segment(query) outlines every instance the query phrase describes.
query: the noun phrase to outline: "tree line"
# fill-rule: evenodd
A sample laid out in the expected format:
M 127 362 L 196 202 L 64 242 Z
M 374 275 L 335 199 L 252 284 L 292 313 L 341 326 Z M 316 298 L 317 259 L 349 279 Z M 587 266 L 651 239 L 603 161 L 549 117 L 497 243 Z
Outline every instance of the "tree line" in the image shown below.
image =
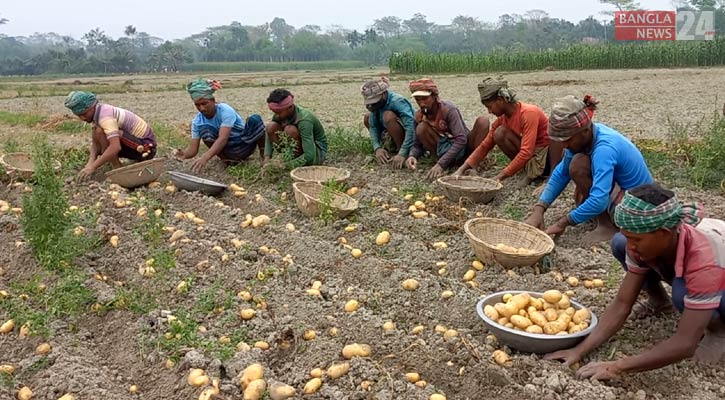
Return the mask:
M 319 25 L 307 25 L 297 28 L 278 18 L 259 26 L 250 26 L 237 22 L 209 28 L 180 40 L 169 41 L 139 31 L 132 25 L 127 26 L 123 36 L 114 39 L 99 28 L 92 29 L 79 39 L 50 33 L 39 33 L 24 37 L 2 36 L 2 25 L 13 23 L 0 16 L 0 75 L 161 72 L 179 71 L 184 65 L 196 62 L 292 62 L 342 60 L 355 60 L 371 65 L 381 65 L 387 62 L 391 54 L 410 52 L 423 53 L 478 53 L 554 49 L 562 49 L 573 44 L 613 42 L 614 28 L 611 15 L 600 19 L 591 16 L 576 23 L 549 16 L 544 10 L 531 10 L 521 14 L 504 14 L 494 23 L 484 22 L 475 17 L 460 15 L 444 25 L 434 23 L 418 12 L 406 20 L 393 15 L 378 18 L 364 31 L 352 30 L 336 25 L 323 30 Z M 716 11 L 715 27 L 725 26 L 725 0 L 691 0 L 678 2 L 678 8 Z M 619 10 L 639 10 L 639 4 L 630 0 L 599 0 Z

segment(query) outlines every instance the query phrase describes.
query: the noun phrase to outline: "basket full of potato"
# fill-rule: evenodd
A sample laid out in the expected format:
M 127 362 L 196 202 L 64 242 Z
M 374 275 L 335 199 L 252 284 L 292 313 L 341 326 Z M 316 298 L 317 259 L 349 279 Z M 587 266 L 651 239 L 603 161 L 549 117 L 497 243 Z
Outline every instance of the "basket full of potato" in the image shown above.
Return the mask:
M 597 318 L 589 309 L 557 290 L 549 290 L 543 293 L 527 291 L 503 291 L 486 296 L 477 303 L 477 312 L 489 330 L 502 343 L 523 352 L 546 353 L 573 347 L 587 336 L 597 324 Z

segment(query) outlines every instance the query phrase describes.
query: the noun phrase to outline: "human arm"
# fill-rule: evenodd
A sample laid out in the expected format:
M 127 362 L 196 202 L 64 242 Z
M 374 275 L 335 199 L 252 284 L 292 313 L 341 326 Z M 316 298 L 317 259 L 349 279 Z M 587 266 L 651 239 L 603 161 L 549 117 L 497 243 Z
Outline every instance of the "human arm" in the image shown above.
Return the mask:
M 99 156 L 93 157 L 89 157 L 89 160 L 85 167 L 79 172 L 79 178 L 82 179 L 89 177 L 100 167 L 118 157 L 118 155 L 121 149 L 120 136 L 116 135 L 108 138 L 109 145 L 103 153 Z M 97 150 L 93 144 L 92 147 L 91 154 L 97 154 Z
M 540 198 L 538 203 L 534 207 L 530 215 L 524 223 L 543 229 L 543 224 L 544 214 L 546 210 L 555 200 L 568 184 L 570 180 L 569 167 L 573 155 L 567 150 L 562 160 L 553 171 Z
M 298 157 L 286 163 L 288 170 L 307 165 L 313 165 L 317 157 L 317 146 L 314 140 L 314 127 L 312 121 L 306 120 L 300 120 L 297 126 L 300 136 L 302 150 L 302 154 Z
M 464 149 L 467 145 L 467 141 L 469 132 L 466 128 L 459 110 L 453 107 L 449 107 L 447 111 L 446 120 L 450 132 L 453 137 L 453 143 L 447 152 L 436 162 L 443 169 L 448 168 L 455 160 L 460 151 Z
M 175 154 L 176 158 L 183 160 L 184 159 L 189 159 L 195 157 L 198 153 L 199 148 L 201 139 L 197 138 L 198 139 L 192 139 L 190 143 L 188 148 L 184 149 L 178 149 Z
M 501 124 L 500 120 L 496 119 L 490 128 L 488 133 L 485 138 L 468 157 L 464 163 L 454 174 L 459 175 L 469 169 L 475 168 L 483 161 L 495 145 L 493 133 Z
M 569 219 L 574 226 L 587 221 L 605 212 L 609 204 L 609 198 L 614 182 L 614 171 L 617 161 L 617 150 L 611 147 L 603 146 L 592 155 L 591 163 L 592 175 L 592 186 L 588 195 L 585 201 L 569 213 Z
M 404 136 L 403 141 L 399 150 L 398 155 L 405 159 L 409 154 L 415 140 L 415 123 L 413 107 L 408 99 L 401 97 L 393 103 L 393 110 L 400 120 L 404 130 Z
M 514 158 L 503 170 L 501 174 L 502 180 L 514 175 L 526 166 L 530 159 L 535 155 L 540 115 L 535 110 L 525 111 L 521 116 L 521 124 L 522 134 L 520 148 L 518 153 Z
M 221 154 L 228 141 L 231 131 L 231 127 L 227 126 L 220 127 L 218 137 L 207 151 L 192 164 L 192 171 L 199 172 L 205 165 L 210 159 L 219 154 Z M 198 143 L 197 148 L 198 150 Z
M 610 339 L 624 324 L 639 294 L 642 285 L 645 280 L 646 273 L 636 273 L 628 272 L 623 280 L 618 292 L 615 298 L 605 310 L 601 316 L 597 325 L 592 332 L 579 344 L 571 349 L 563 350 L 544 355 L 544 359 L 549 360 L 563 360 L 566 366 L 571 365 L 579 361 L 586 355 Z

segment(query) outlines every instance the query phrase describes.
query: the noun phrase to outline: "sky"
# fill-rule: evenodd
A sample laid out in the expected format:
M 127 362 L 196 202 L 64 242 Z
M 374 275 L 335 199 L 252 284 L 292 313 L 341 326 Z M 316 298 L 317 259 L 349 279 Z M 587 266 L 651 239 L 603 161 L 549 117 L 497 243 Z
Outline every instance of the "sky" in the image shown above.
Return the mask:
M 196 0 L 130 0 L 100 1 L 78 0 L 33 0 L 17 1 L 5 0 L 0 2 L 0 18 L 7 18 L 10 22 L 0 26 L 0 34 L 12 36 L 26 36 L 38 32 L 54 32 L 61 35 L 69 35 L 79 39 L 83 34 L 96 27 L 115 38 L 122 36 L 125 25 L 133 25 L 140 31 L 169 40 L 184 38 L 211 26 L 226 25 L 234 21 L 247 25 L 261 25 L 277 17 L 284 18 L 287 23 L 298 28 L 305 25 L 319 25 L 324 29 L 336 24 L 351 29 L 363 30 L 372 25 L 373 21 L 384 16 L 392 15 L 407 19 L 415 13 L 421 13 L 427 16 L 429 21 L 446 26 L 457 15 L 465 15 L 475 17 L 484 22 L 496 22 L 501 14 L 524 14 L 527 10 L 540 9 L 548 12 L 551 17 L 577 22 L 591 15 L 600 20 L 610 18 L 600 13 L 614 8 L 594 0 L 543 1 L 539 0 L 419 0 L 415 1 L 365 0 L 277 0 L 271 3 L 260 3 L 241 0 L 212 0 L 208 2 Z M 674 10 L 671 0 L 644 0 L 639 2 L 643 9 L 656 10 Z

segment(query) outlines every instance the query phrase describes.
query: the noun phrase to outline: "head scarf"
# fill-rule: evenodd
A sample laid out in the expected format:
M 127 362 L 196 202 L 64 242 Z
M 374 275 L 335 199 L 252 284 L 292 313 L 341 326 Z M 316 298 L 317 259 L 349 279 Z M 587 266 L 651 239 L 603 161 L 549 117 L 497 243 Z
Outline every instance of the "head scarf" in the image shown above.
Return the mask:
M 583 103 L 585 104 L 587 113 L 588 113 L 589 117 L 593 119 L 593 116 L 597 107 L 599 103 L 599 101 L 591 95 L 587 94 L 588 95 L 585 95 L 583 99 Z
M 221 84 L 218 81 L 214 80 L 197 79 L 187 84 L 187 90 L 191 97 L 193 101 L 195 101 L 201 98 L 210 99 L 214 99 L 214 92 L 222 88 Z
M 437 86 L 433 80 L 428 78 L 424 78 L 416 80 L 409 82 L 409 89 L 411 93 L 422 92 L 428 92 L 432 95 L 439 95 L 439 90 Z
M 65 100 L 64 105 L 68 108 L 76 115 L 82 114 L 94 105 L 96 104 L 97 100 L 96 95 L 90 92 L 78 91 L 73 91 L 68 94 Z
M 389 87 L 389 83 L 388 78 L 384 76 L 377 79 L 369 80 L 362 85 L 360 89 L 361 93 L 365 100 L 365 104 L 367 105 L 376 103 L 382 99 L 383 94 L 387 91 Z
M 656 231 L 660 229 L 671 229 L 683 222 L 692 225 L 697 225 L 704 215 L 703 207 L 697 203 L 682 203 L 674 196 L 665 202 L 656 206 L 631 194 L 627 191 L 623 197 L 621 202 L 616 207 L 614 213 L 614 222 L 619 228 L 634 233 L 647 233 Z
M 294 105 L 294 96 L 290 94 L 290 95 L 286 97 L 282 100 L 279 102 L 269 102 L 268 105 L 269 108 L 272 112 L 277 113 L 283 111 L 289 107 Z
M 562 98 L 556 99 L 553 105 L 549 118 L 549 135 L 551 140 L 560 141 L 565 141 L 569 139 L 577 133 L 583 128 L 589 126 L 592 121 L 589 113 L 593 114 L 593 110 L 589 109 L 586 104 L 572 95 L 569 95 Z
M 516 94 L 514 90 L 508 87 L 508 82 L 500 76 L 496 78 L 488 77 L 478 84 L 478 89 L 481 101 L 490 100 L 496 97 L 501 97 L 506 101 L 511 103 L 516 101 Z

